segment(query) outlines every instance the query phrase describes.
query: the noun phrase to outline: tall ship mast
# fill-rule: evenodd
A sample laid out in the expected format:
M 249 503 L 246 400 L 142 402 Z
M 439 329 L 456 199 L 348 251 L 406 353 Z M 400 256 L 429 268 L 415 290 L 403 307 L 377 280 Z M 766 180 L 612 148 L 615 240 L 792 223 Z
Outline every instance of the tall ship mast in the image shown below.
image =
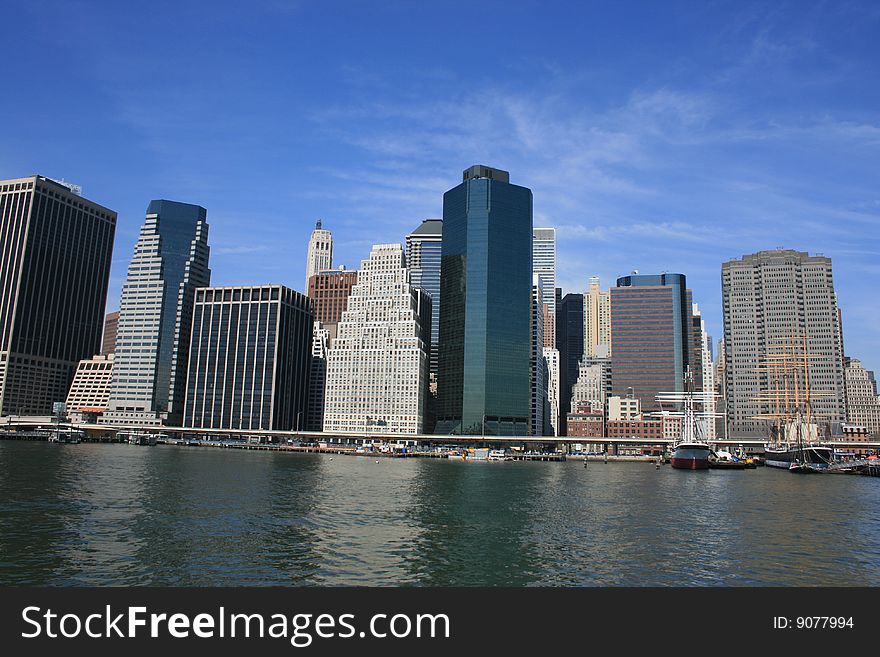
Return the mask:
M 764 374 L 768 387 L 753 400 L 761 403 L 768 410 L 752 417 L 767 421 L 769 437 L 765 449 L 765 461 L 768 466 L 804 472 L 826 467 L 833 462 L 833 448 L 820 444 L 819 417 L 812 408 L 812 399 L 819 396 L 830 396 L 830 392 L 812 390 L 810 382 L 810 360 L 819 357 L 808 352 L 806 333 L 800 336 L 792 335 L 788 343 L 771 347 L 764 359 L 758 366 L 757 371 Z
M 673 445 L 672 467 L 677 469 L 700 470 L 709 468 L 709 460 L 713 450 L 705 438 L 707 422 L 714 422 L 719 413 L 706 410 L 718 395 L 713 391 L 694 391 L 694 374 L 688 367 L 684 375 L 685 391 L 662 392 L 655 396 L 662 409 L 664 404 L 672 404 L 676 410 L 672 411 L 662 411 L 663 415 L 683 418 L 680 433 Z

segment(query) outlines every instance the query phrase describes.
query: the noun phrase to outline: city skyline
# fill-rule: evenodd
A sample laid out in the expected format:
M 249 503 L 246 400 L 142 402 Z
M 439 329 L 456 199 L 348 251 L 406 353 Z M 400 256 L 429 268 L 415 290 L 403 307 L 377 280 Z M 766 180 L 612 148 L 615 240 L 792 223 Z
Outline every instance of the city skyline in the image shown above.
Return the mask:
M 559 285 L 567 292 L 584 293 L 593 274 L 607 282 L 630 273 L 686 273 L 714 341 L 722 335 L 720 263 L 777 246 L 832 257 L 842 310 L 845 349 L 871 369 L 880 369 L 880 315 L 871 297 L 877 266 L 880 201 L 877 197 L 880 121 L 873 40 L 880 17 L 872 3 L 759 5 L 724 3 L 684 12 L 641 4 L 644 20 L 632 24 L 628 7 L 546 8 L 531 4 L 505 5 L 502 30 L 485 32 L 480 24 L 455 26 L 467 36 L 480 31 L 495 55 L 492 69 L 474 70 L 471 54 L 436 40 L 453 19 L 432 8 L 351 8 L 353 24 L 386 27 L 385 36 L 354 29 L 342 48 L 320 48 L 340 26 L 321 8 L 276 3 L 251 10 L 217 8 L 208 24 L 200 11 L 181 12 L 167 31 L 167 12 L 106 5 L 76 7 L 52 4 L 11 7 L 2 43 L 12 63 L 68 64 L 53 90 L 29 84 L 19 103 L 0 109 L 0 115 L 16 128 L 0 150 L 0 178 L 36 173 L 71 180 L 119 215 L 107 310 L 117 310 L 119 294 L 147 200 L 169 198 L 206 207 L 211 213 L 216 285 L 284 284 L 299 290 L 302 266 L 288 272 L 290 259 L 305 263 L 305 241 L 319 218 L 334 232 L 336 261 L 354 267 L 374 243 L 401 242 L 418 221 L 441 214 L 442 196 L 463 166 L 480 161 L 511 170 L 535 193 L 535 226 L 557 227 Z M 229 48 L 258 24 L 266 36 L 246 49 Z M 86 102 L 56 106 L 46 95 L 60 90 Z M 241 192 L 247 182 L 271 187 L 276 193 L 261 197 Z M 310 54 L 318 48 L 327 56 L 318 67 Z M 134 20 L 145 27 L 136 33 L 124 28 Z

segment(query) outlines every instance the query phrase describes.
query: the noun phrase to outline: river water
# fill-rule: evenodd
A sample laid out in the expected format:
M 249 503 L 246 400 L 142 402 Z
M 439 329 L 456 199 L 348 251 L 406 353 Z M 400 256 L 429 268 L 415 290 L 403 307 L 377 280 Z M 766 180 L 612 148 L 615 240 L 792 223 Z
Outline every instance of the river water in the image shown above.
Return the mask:
M 768 468 L 743 471 L 678 471 L 645 463 L 580 463 L 467 462 L 421 458 L 397 459 L 198 448 L 0 441 L 0 585 L 171 585 L 182 586 L 311 585 L 707 586 L 724 585 L 880 585 L 880 479 L 856 476 L 798 475 Z

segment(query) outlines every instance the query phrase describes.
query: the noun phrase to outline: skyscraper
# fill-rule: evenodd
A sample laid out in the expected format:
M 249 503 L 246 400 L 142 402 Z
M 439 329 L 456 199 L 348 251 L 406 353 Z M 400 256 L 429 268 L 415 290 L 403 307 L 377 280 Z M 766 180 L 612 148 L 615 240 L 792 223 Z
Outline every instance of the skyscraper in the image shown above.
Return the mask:
M 555 331 L 556 309 L 555 295 L 556 281 L 556 228 L 535 228 L 533 232 L 533 273 L 538 279 L 543 302 L 547 307 L 544 336 L 544 346 L 555 347 Z
M 559 435 L 566 435 L 566 416 L 570 410 L 571 390 L 577 379 L 579 368 L 579 364 L 584 354 L 584 298 L 582 294 L 570 293 L 564 296 L 557 308 L 556 341 L 560 356 L 559 407 L 560 419 L 558 425 Z
M 165 424 L 178 425 L 182 422 L 195 290 L 210 284 L 207 212 L 204 207 L 167 200 L 152 200 L 149 205 L 122 291 L 109 409 L 99 421 L 111 424 L 151 425 Z
M 444 194 L 441 293 L 437 433 L 504 435 L 526 435 L 529 430 L 530 384 L 530 304 L 532 284 L 532 192 L 527 188 L 510 184 L 508 172 L 476 165 L 464 171 L 462 183 Z
M 600 279 L 596 277 L 590 277 L 587 291 L 584 297 L 584 324 L 585 356 L 597 356 L 597 349 L 604 346 L 607 353 L 611 354 L 611 325 L 610 292 L 600 290 Z
M 308 406 L 305 423 L 305 430 L 319 432 L 323 430 L 324 404 L 326 385 L 327 362 L 330 340 L 330 332 L 319 321 L 315 321 L 313 331 L 310 364 L 308 394 Z
M 547 366 L 544 360 L 544 321 L 546 305 L 543 303 L 539 279 L 536 273 L 533 278 L 532 297 L 531 340 L 530 371 L 531 406 L 530 415 L 530 434 L 538 436 L 544 435 L 545 419 L 545 406 L 547 405 L 548 383 L 545 376 Z
M 410 272 L 410 282 L 413 287 L 422 289 L 429 293 L 432 299 L 431 340 L 429 359 L 429 367 L 430 385 L 436 395 L 438 358 L 442 243 L 443 221 L 438 219 L 425 219 L 422 224 L 406 237 L 407 266 Z
M 870 435 L 876 436 L 880 435 L 880 399 L 877 394 L 876 382 L 873 371 L 868 370 L 863 367 L 860 360 L 853 358 L 846 358 L 845 376 L 846 380 L 847 410 L 847 422 L 853 425 L 865 427 Z
M 612 394 L 621 397 L 631 396 L 639 400 L 642 412 L 659 411 L 655 396 L 660 392 L 684 390 L 684 374 L 687 369 L 696 366 L 692 353 L 694 342 L 691 294 L 687 289 L 685 275 L 664 273 L 657 275 L 632 275 L 618 278 L 616 287 L 611 288 L 611 324 L 614 342 L 612 355 Z
M 810 386 L 815 393 L 811 399 L 812 411 L 821 423 L 845 421 L 846 411 L 842 335 L 838 305 L 833 282 L 831 258 L 801 252 L 781 249 L 763 251 L 726 262 L 722 264 L 722 283 L 728 426 L 731 436 L 767 436 L 767 422 L 753 416 L 771 413 L 775 410 L 770 402 L 756 399 L 761 396 L 766 397 L 772 386 L 772 373 L 759 366 L 774 352 L 803 350 L 804 341 L 808 355 Z
M 347 307 L 338 326 L 338 333 L 327 356 L 327 372 L 323 431 L 337 433 L 372 432 L 394 434 L 423 434 L 425 409 L 428 392 L 427 378 L 428 370 L 427 350 L 430 343 L 431 299 L 428 294 L 410 285 L 401 244 L 373 245 L 369 259 L 362 261 L 358 281 L 349 297 Z
M 695 374 L 695 389 L 706 392 L 713 393 L 713 396 L 706 397 L 701 409 L 706 414 L 706 418 L 700 418 L 702 436 L 709 440 L 715 439 L 717 434 L 717 422 L 714 416 L 717 408 L 715 370 L 711 348 L 712 341 L 706 330 L 706 325 L 699 310 L 698 305 L 694 303 L 692 307 L 692 318 L 694 330 L 694 344 L 692 350 L 693 360 L 700 365 L 696 369 L 699 375 L 699 383 Z
M 319 272 L 332 269 L 332 253 L 333 245 L 331 232 L 322 228 L 322 221 L 318 220 L 315 228 L 311 235 L 308 246 L 306 272 L 304 292 L 308 292 L 309 288 L 309 281 L 312 276 Z
M 54 403 L 65 401 L 79 361 L 99 353 L 117 213 L 80 196 L 72 187 L 38 175 L 25 178 L 0 181 L 0 414 L 50 415 Z
M 560 360 L 559 351 L 555 348 L 543 347 L 543 357 L 546 365 L 547 391 L 547 401 L 545 407 L 545 435 L 559 436 L 560 410 Z
M 281 285 L 199 288 L 195 295 L 183 426 L 194 428 L 268 430 L 303 430 L 306 421 L 309 373 L 311 358 L 313 315 L 311 300 L 304 295 Z

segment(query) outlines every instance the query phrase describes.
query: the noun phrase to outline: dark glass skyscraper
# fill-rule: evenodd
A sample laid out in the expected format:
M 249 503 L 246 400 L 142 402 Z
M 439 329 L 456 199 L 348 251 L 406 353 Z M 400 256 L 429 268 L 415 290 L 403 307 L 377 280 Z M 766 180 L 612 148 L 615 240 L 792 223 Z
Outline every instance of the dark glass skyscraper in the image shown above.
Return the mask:
M 65 402 L 79 360 L 95 355 L 100 347 L 117 213 L 83 198 L 72 187 L 41 176 L 0 181 L 0 414 L 50 415 L 54 402 Z
M 584 298 L 582 294 L 570 293 L 565 295 L 557 306 L 556 340 L 557 348 L 560 353 L 560 364 L 559 381 L 560 395 L 559 404 L 561 420 L 559 424 L 559 435 L 566 435 L 566 426 L 565 417 L 570 410 L 571 392 L 572 388 L 577 381 L 580 362 L 584 354 Z
M 280 430 L 299 430 L 305 426 L 308 399 L 307 392 L 311 355 L 313 316 L 312 301 L 300 293 L 279 285 L 203 288 L 196 291 L 189 358 L 184 426 L 196 428 Z
M 451 433 L 499 435 L 525 435 L 529 433 L 532 263 L 532 192 L 527 188 L 510 184 L 508 172 L 477 165 L 464 171 L 462 183 L 444 194 L 439 341 L 437 433 Z
M 697 367 L 693 353 L 694 345 L 691 293 L 686 287 L 686 277 L 681 274 L 661 274 L 657 275 L 632 275 L 617 279 L 617 287 L 611 288 L 611 326 L 613 343 L 612 360 L 612 395 L 624 397 L 631 395 L 640 400 L 642 411 L 659 410 L 655 398 L 659 392 L 684 390 L 684 370 Z
M 431 347 L 429 374 L 434 384 L 437 376 L 439 332 L 439 320 L 443 224 L 442 220 L 428 219 L 406 237 L 406 251 L 407 267 L 410 272 L 410 282 L 413 287 L 427 291 L 432 296 Z
M 150 201 L 122 291 L 109 410 L 98 421 L 113 424 L 152 425 L 165 424 L 178 425 L 182 422 L 195 288 L 210 285 L 208 234 L 207 211 L 201 206 L 166 200 Z

